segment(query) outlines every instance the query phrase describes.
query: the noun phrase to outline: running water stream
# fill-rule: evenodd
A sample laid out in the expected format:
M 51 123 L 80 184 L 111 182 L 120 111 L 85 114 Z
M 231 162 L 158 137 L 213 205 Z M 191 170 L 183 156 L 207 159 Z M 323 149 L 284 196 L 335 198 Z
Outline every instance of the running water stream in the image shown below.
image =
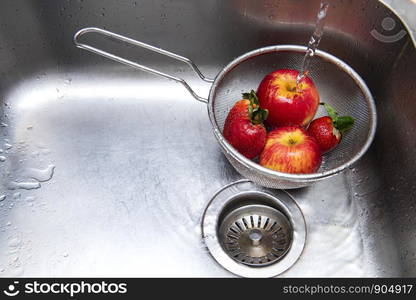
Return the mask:
M 308 43 L 307 49 L 303 60 L 301 69 L 297 77 L 296 84 L 298 85 L 300 81 L 304 76 L 308 74 L 309 70 L 309 66 L 311 57 L 313 57 L 323 35 L 323 30 L 325 22 L 325 18 L 327 14 L 327 11 L 329 7 L 329 3 L 322 2 L 318 13 L 316 22 L 315 29 Z

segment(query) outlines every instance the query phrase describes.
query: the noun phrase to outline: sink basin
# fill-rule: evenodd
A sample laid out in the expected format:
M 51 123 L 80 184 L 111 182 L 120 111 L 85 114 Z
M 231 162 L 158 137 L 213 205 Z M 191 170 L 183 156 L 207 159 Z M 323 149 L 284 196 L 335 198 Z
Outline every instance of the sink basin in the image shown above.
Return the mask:
M 207 77 L 213 77 L 233 58 L 253 49 L 275 44 L 305 44 L 311 32 L 319 2 L 233 0 L 227 1 L 70 1 L 46 2 L 14 1 L 0 6 L 0 136 L 0 252 L 0 276 L 80 276 L 224 277 L 235 276 L 213 260 L 201 236 L 201 222 L 204 211 L 210 200 L 220 188 L 242 178 L 223 156 L 212 132 L 205 105 L 194 100 L 181 85 L 120 65 L 74 47 L 71 36 L 82 27 L 96 26 L 122 34 L 193 59 Z M 288 191 L 304 215 L 307 232 L 305 247 L 298 261 L 280 276 L 294 277 L 301 276 L 319 277 L 416 276 L 416 141 L 412 135 L 416 122 L 415 74 L 416 54 L 412 29 L 384 4 L 376 0 L 347 3 L 333 0 L 320 48 L 348 63 L 365 80 L 375 99 L 379 120 L 375 139 L 369 151 L 356 165 L 341 174 L 306 188 Z M 207 96 L 209 84 L 201 82 L 186 65 L 125 45 L 102 39 L 98 44 L 117 53 L 186 79 L 199 94 Z M 384 36 L 401 33 L 395 41 L 385 41 L 372 34 L 374 29 Z

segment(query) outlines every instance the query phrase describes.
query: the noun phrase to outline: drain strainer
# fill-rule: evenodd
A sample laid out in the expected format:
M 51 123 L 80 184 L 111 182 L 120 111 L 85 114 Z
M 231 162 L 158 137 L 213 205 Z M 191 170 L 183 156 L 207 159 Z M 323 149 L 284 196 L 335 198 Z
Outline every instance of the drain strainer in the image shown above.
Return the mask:
M 306 226 L 302 212 L 290 195 L 284 191 L 265 188 L 257 185 L 247 180 L 241 180 L 226 186 L 216 193 L 205 210 L 202 222 L 202 234 L 206 245 L 211 254 L 218 263 L 226 269 L 235 274 L 245 277 L 274 277 L 289 269 L 298 259 L 303 251 L 306 239 Z
M 225 251 L 234 259 L 239 262 L 253 266 L 262 266 L 274 263 L 284 256 L 290 247 L 291 243 L 291 225 L 287 218 L 279 211 L 269 206 L 256 204 L 258 205 L 248 205 L 240 207 L 234 210 L 225 217 L 220 226 L 219 233 L 219 238 Z

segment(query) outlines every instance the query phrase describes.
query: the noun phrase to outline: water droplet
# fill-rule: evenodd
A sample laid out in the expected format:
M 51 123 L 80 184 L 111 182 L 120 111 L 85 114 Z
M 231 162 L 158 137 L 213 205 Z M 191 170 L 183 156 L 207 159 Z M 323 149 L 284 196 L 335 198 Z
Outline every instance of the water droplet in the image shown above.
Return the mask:
M 9 126 L 5 123 L 0 123 L 0 127 L 7 127 Z
M 36 169 L 32 168 L 27 170 L 25 173 L 26 176 L 30 178 L 34 179 L 40 182 L 44 182 L 50 180 L 52 177 L 54 173 L 55 166 L 51 164 L 52 165 L 48 165 L 47 168 L 43 169 Z
M 24 270 L 21 266 L 15 266 L 15 268 L 12 272 L 13 277 L 19 277 L 23 275 L 25 271 Z
M 33 196 L 27 196 L 25 199 L 25 201 L 29 202 L 33 202 L 36 198 Z
M 69 255 L 69 254 L 65 252 L 61 255 L 64 257 L 68 257 Z
M 8 143 L 5 143 L 4 146 L 5 149 L 8 150 L 12 148 L 12 145 Z
M 19 260 L 19 256 L 17 255 L 13 255 L 10 260 L 12 262 L 17 262 Z
M 13 194 L 13 199 L 19 199 L 21 195 L 21 193 L 19 192 L 17 192 Z
M 5 200 L 6 199 L 6 195 L 1 195 L 0 198 L 0 202 Z
M 9 247 L 15 248 L 19 246 L 20 246 L 21 242 L 21 240 L 17 238 L 12 238 L 8 243 Z
M 56 88 L 57 95 L 58 99 L 62 99 L 64 96 L 64 95 L 60 90 L 59 88 Z
M 48 149 L 43 149 L 40 151 L 42 155 L 47 155 L 51 153 L 52 152 Z
M 37 189 L 41 187 L 40 183 L 36 181 L 37 182 L 19 182 L 13 181 L 9 183 L 8 188 L 9 190 L 24 189 L 26 190 Z
M 4 156 L 0 156 L 0 162 L 2 162 L 6 161 L 6 157 Z

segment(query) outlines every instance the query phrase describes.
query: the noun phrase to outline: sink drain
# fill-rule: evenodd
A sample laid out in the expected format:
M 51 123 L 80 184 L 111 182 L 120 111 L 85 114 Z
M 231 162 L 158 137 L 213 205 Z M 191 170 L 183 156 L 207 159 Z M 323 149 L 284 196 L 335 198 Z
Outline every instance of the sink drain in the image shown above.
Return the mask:
M 258 186 L 247 180 L 240 180 L 225 187 L 215 194 L 205 210 L 202 222 L 202 232 L 205 243 L 211 254 L 220 265 L 234 274 L 245 277 L 274 277 L 289 269 L 299 258 L 303 250 L 306 238 L 306 225 L 301 211 L 290 195 L 281 190 L 274 190 Z
M 220 226 L 219 233 L 219 238 L 226 252 L 235 260 L 248 265 L 257 266 L 262 266 L 274 263 L 286 254 L 289 249 L 291 242 L 291 226 L 289 220 L 282 213 L 275 209 L 264 205 L 246 205 L 233 211 L 225 217 Z

